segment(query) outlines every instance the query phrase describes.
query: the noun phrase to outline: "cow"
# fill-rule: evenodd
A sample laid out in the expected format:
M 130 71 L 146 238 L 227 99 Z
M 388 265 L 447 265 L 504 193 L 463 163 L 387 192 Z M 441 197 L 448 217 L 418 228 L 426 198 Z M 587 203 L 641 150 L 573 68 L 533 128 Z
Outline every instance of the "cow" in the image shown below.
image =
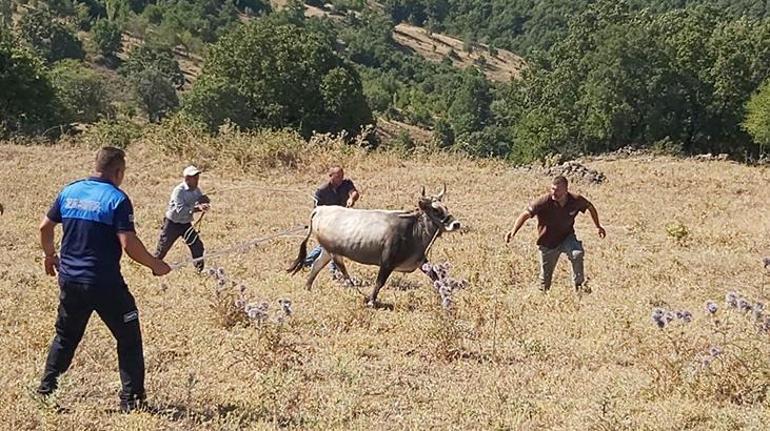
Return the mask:
M 426 254 L 428 248 L 438 236 L 445 232 L 457 231 L 461 224 L 449 212 L 442 200 L 446 190 L 445 185 L 437 196 L 426 196 L 424 186 L 416 209 L 412 211 L 395 211 L 355 209 L 336 206 L 320 206 L 315 208 L 311 215 L 308 234 L 300 245 L 298 257 L 287 271 L 293 275 L 300 271 L 307 252 L 307 243 L 312 234 L 323 248 L 323 252 L 314 263 L 306 281 L 306 288 L 310 290 L 318 273 L 333 259 L 345 279 L 351 280 L 342 259 L 344 257 L 361 264 L 380 266 L 374 288 L 370 296 L 366 298 L 367 306 L 377 306 L 377 295 L 393 271 L 409 273 L 420 267 L 427 261 Z

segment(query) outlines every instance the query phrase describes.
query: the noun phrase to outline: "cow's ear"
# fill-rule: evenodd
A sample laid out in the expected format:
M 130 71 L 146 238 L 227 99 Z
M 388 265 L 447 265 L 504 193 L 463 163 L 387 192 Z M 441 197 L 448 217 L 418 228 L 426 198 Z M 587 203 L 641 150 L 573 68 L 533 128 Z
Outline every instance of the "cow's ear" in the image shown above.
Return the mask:
M 418 206 L 421 210 L 426 211 L 430 208 L 432 204 L 432 200 L 429 198 L 424 197 L 420 198 L 418 202 Z

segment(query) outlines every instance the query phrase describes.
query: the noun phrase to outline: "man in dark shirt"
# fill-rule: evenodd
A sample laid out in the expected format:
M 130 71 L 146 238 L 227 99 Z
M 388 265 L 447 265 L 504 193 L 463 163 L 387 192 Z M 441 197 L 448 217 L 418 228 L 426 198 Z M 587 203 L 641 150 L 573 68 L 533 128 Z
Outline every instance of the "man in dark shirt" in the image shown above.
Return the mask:
M 553 181 L 550 193 L 543 196 L 532 203 L 517 219 L 513 230 L 506 234 L 506 242 L 510 242 L 527 220 L 536 216 L 538 220 L 538 238 L 537 243 L 540 253 L 540 288 L 544 293 L 550 289 L 553 273 L 561 253 L 565 253 L 572 264 L 573 281 L 576 291 L 580 292 L 584 282 L 583 262 L 584 252 L 581 241 L 577 240 L 574 228 L 574 221 L 578 212 L 583 213 L 588 210 L 596 227 L 600 238 L 604 238 L 607 234 L 599 221 L 598 214 L 593 205 L 582 196 L 569 193 L 567 178 L 558 175 Z
M 353 207 L 360 196 L 352 180 L 344 178 L 344 172 L 341 166 L 332 166 L 328 172 L 329 180 L 317 189 L 314 195 L 315 206 L 338 206 Z M 321 246 L 317 245 L 307 256 L 304 262 L 304 266 L 308 267 L 312 265 L 322 252 Z M 332 261 L 331 268 L 336 268 Z
M 55 326 L 56 335 L 51 344 L 38 393 L 44 396 L 50 395 L 57 387 L 58 377 L 68 369 L 93 311 L 97 313 L 116 339 L 122 389 L 120 393 L 120 406 L 123 411 L 130 411 L 138 407 L 145 398 L 143 349 L 137 307 L 120 271 L 120 261 L 123 249 L 134 260 L 150 269 L 157 277 L 171 272 L 168 265 L 150 254 L 135 233 L 133 209 L 130 199 L 119 187 L 125 177 L 125 152 L 117 148 L 105 147 L 98 152 L 95 164 L 95 173 L 90 177 L 70 184 L 61 191 L 44 218 L 40 227 L 40 242 L 45 254 L 44 267 L 47 274 L 53 276 L 57 274 L 60 289 L 58 315 Z M 57 256 L 54 244 L 54 227 L 60 223 L 64 226 L 61 244 L 61 259 Z

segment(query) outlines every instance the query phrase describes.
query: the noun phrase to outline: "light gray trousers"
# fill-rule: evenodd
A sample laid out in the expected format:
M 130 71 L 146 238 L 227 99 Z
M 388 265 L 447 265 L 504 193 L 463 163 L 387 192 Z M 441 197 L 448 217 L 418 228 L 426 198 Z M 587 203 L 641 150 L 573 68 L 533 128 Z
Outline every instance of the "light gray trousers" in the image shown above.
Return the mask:
M 540 286 L 541 290 L 546 291 L 551 288 L 552 279 L 554 271 L 561 253 L 566 254 L 572 265 L 572 280 L 576 288 L 582 285 L 584 281 L 584 250 L 581 241 L 577 240 L 576 236 L 572 234 L 556 247 L 552 249 L 543 246 L 539 246 L 540 263 Z

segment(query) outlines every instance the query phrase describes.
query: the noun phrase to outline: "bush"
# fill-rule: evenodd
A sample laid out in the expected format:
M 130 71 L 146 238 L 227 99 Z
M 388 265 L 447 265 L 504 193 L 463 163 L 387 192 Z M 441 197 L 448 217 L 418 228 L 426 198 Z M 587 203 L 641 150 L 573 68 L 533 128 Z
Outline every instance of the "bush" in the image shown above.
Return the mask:
M 120 26 L 111 20 L 100 19 L 93 25 L 92 30 L 94 40 L 100 53 L 106 56 L 113 56 L 120 50 L 122 34 Z
M 110 116 L 112 110 L 110 104 L 108 93 L 100 77 L 93 71 L 74 60 L 64 60 L 57 63 L 49 74 L 51 82 L 55 89 L 56 95 L 60 109 L 60 123 L 82 122 L 87 123 L 95 122 L 103 117 Z
M 99 148 L 105 146 L 112 146 L 120 148 L 127 148 L 131 142 L 142 136 L 142 131 L 140 127 L 135 124 L 125 120 L 102 120 L 87 128 L 84 134 L 80 137 L 80 141 L 89 147 L 94 148 Z

